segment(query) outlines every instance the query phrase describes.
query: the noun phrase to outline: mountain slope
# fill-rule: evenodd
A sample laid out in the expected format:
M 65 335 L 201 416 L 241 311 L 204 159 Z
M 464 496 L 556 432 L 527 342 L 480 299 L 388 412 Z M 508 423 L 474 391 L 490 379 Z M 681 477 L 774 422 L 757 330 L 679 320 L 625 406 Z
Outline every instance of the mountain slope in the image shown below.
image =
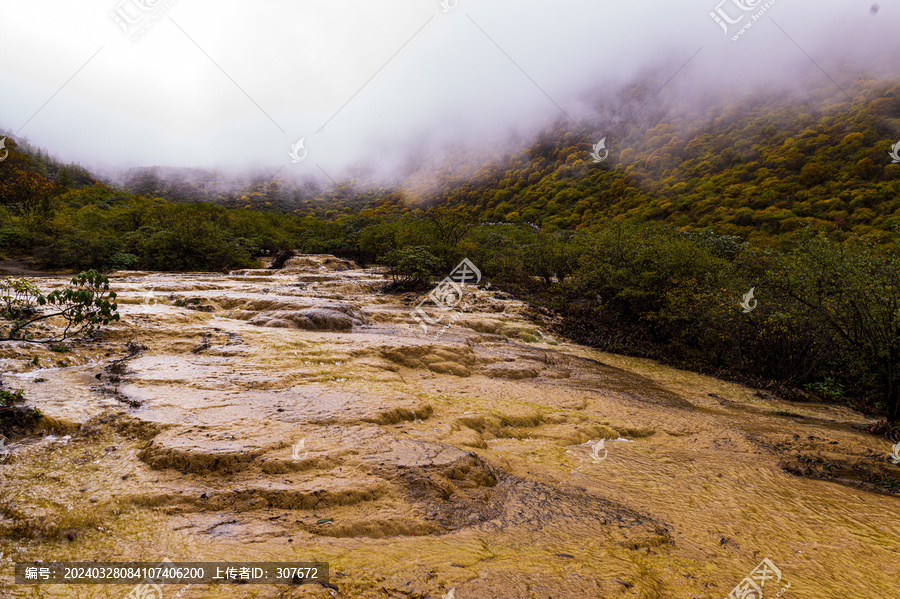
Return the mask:
M 536 222 L 548 230 L 589 227 L 606 219 L 627 217 L 668 222 L 679 227 L 714 227 L 719 233 L 767 240 L 809 224 L 836 226 L 883 243 L 900 224 L 900 166 L 888 153 L 900 137 L 900 80 L 859 80 L 849 89 L 854 101 L 842 97 L 831 103 L 819 99 L 829 90 L 813 89 L 807 98 L 770 93 L 726 99 L 698 110 L 671 109 L 659 124 L 614 123 L 610 131 L 600 121 L 576 124 L 561 123 L 538 136 L 526 150 L 484 166 L 473 180 L 435 194 L 434 199 L 449 206 L 462 205 L 474 208 L 482 218 L 493 221 Z M 596 164 L 589 154 L 593 144 L 604 138 L 609 158 Z

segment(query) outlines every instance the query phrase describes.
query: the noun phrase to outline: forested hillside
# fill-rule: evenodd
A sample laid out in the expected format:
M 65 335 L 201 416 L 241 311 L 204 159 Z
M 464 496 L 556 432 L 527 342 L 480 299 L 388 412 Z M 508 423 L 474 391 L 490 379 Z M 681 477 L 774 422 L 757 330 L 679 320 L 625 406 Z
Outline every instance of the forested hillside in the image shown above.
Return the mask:
M 587 228 L 615 216 L 667 222 L 679 227 L 712 227 L 721 234 L 769 240 L 809 224 L 833 227 L 884 242 L 900 223 L 900 166 L 888 154 L 900 137 L 900 81 L 861 80 L 847 90 L 853 101 L 840 96 L 832 104 L 820 98 L 834 98 L 833 84 L 831 90 L 815 89 L 805 98 L 760 93 L 755 95 L 724 100 L 694 112 L 665 109 L 661 122 L 643 129 L 641 114 L 602 122 L 575 125 L 563 123 L 539 136 L 527 150 L 485 166 L 475 179 L 439 193 L 439 202 L 473 207 L 486 221 L 534 222 L 549 230 Z M 588 151 L 604 136 L 609 155 L 604 162 L 594 163 Z M 638 89 L 624 91 L 619 106 L 643 103 L 646 92 Z
M 888 154 L 900 137 L 900 81 L 860 78 L 844 88 L 851 100 L 826 79 L 803 96 L 773 91 L 720 99 L 701 107 L 668 106 L 648 101 L 648 86 L 636 83 L 615 97 L 616 108 L 591 121 L 559 122 L 533 138 L 528 147 L 495 157 L 464 180 L 455 174 L 457 163 L 468 156 L 446 156 L 445 167 L 431 173 L 429 191 L 420 192 L 401 182 L 394 188 L 370 187 L 353 180 L 328 189 L 311 180 L 301 183 L 275 178 L 228 179 L 220 173 L 191 169 L 134 168 L 122 178 L 125 190 L 178 202 L 207 201 L 230 207 L 334 218 L 378 205 L 396 212 L 435 204 L 470 207 L 479 220 L 535 223 L 545 230 L 577 229 L 594 226 L 612 217 L 669 222 L 677 227 L 713 228 L 719 233 L 769 241 L 809 224 L 833 227 L 884 243 L 900 223 L 900 166 Z M 593 162 L 589 151 L 603 137 L 609 153 L 604 162 Z
M 466 156 L 455 156 L 431 174 L 428 187 L 412 185 L 413 177 L 386 189 L 350 179 L 332 187 L 255 178 L 229 185 L 216 173 L 145 169 L 131 172 L 127 189 L 116 188 L 6 136 L 7 157 L 0 166 L 0 254 L 33 259 L 38 266 L 75 269 L 213 270 L 251 266 L 253 257 L 289 248 L 311 253 L 336 252 L 389 265 L 400 288 L 427 290 L 430 277 L 441 277 L 466 256 L 496 285 L 529 301 L 538 310 L 558 317 L 556 328 L 576 340 L 611 351 L 641 355 L 774 389 L 789 397 L 845 401 L 900 422 L 900 164 L 888 154 L 900 137 L 900 81 L 860 78 L 844 84 L 838 96 L 823 83 L 798 96 L 761 92 L 679 109 L 654 99 L 647 85 L 634 85 L 598 113 L 607 117 L 589 122 L 561 121 L 536 136 L 523 148 L 495 156 L 468 177 L 459 175 Z M 596 163 L 589 152 L 603 138 L 609 154 Z

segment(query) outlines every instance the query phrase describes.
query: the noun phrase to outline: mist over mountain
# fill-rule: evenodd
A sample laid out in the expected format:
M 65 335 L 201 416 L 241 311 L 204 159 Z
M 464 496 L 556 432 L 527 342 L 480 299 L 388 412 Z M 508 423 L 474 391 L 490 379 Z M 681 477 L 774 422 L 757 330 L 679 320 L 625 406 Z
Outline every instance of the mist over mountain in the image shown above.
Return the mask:
M 11 52 L 0 75 L 0 123 L 16 134 L 110 178 L 118 171 L 153 165 L 196 168 L 227 173 L 226 179 L 269 173 L 268 177 L 331 184 L 352 177 L 380 184 L 415 179 L 415 188 L 427 185 L 428 172 L 451 161 L 461 175 L 469 174 L 488 157 L 508 152 L 558 120 L 591 125 L 624 136 L 621 126 L 648 126 L 657 115 L 640 105 L 621 105 L 614 99 L 635 81 L 645 81 L 642 99 L 667 100 L 667 106 L 702 105 L 710 96 L 738 95 L 758 87 L 804 95 L 810 84 L 836 79 L 847 66 L 882 77 L 896 65 L 900 8 L 886 4 L 873 12 L 871 1 L 829 1 L 810 6 L 776 2 L 695 2 L 676 7 L 664 2 L 596 3 L 568 0 L 549 5 L 461 0 L 446 12 L 441 3 L 398 0 L 377 3 L 271 2 L 263 12 L 239 3 L 111 3 L 93 0 L 78 5 L 52 0 L 41 5 L 7 4 L 0 32 Z M 288 152 L 303 138 L 307 157 L 293 164 Z M 737 22 L 724 29 L 711 15 L 724 15 Z M 837 85 L 820 88 L 827 94 L 840 93 Z

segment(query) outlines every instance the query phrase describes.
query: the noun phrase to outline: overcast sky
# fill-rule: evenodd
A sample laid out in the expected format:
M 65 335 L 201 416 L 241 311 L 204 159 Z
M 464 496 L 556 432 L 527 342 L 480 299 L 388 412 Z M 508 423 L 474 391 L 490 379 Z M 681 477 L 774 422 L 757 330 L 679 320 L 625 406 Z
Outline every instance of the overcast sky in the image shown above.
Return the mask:
M 386 162 L 416 144 L 437 147 L 453 141 L 476 143 L 516 131 L 526 134 L 560 115 L 583 116 L 579 93 L 624 81 L 643 68 L 657 66 L 674 76 L 671 84 L 702 80 L 705 86 L 731 86 L 739 82 L 790 82 L 794 69 L 824 60 L 828 52 L 872 53 L 900 36 L 900 6 L 896 0 L 882 0 L 876 13 L 871 0 L 774 0 L 767 9 L 764 0 L 615 0 L 443 0 L 354 0 L 264 0 L 256 3 L 227 0 L 0 0 L 0 126 L 69 160 L 94 168 L 156 165 L 280 169 L 286 175 L 332 172 L 359 161 Z M 308 153 L 302 162 L 292 163 L 288 153 L 301 137 Z M 727 32 L 709 15 L 719 8 L 718 17 L 738 21 Z M 741 35 L 739 28 L 761 11 L 766 13 Z

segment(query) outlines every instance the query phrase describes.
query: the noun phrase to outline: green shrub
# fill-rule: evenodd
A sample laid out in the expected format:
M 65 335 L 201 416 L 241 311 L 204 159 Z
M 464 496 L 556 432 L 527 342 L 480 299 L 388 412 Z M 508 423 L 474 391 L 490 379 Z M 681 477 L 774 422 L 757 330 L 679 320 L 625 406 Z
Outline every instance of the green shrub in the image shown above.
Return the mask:
M 55 290 L 45 295 L 35 286 L 24 279 L 6 279 L 1 289 L 5 289 L 3 299 L 5 306 L 2 316 L 9 323 L 0 327 L 0 341 L 20 340 L 53 343 L 91 333 L 100 327 L 120 319 L 115 301 L 116 293 L 109 290 L 109 282 L 106 277 L 92 270 L 74 276 L 68 287 Z M 50 319 L 62 320 L 62 326 L 55 328 L 45 327 L 43 322 Z M 39 356 L 34 356 L 33 363 L 38 366 Z
M 141 265 L 149 270 L 189 271 L 220 270 L 226 268 L 242 267 L 248 268 L 254 265 L 249 252 L 238 244 L 235 239 L 219 226 L 209 221 L 194 219 L 189 219 L 174 224 L 170 229 L 156 231 L 144 242 Z
M 117 251 L 109 258 L 109 267 L 114 270 L 131 270 L 140 262 L 141 258 L 134 254 Z
M 32 246 L 32 236 L 25 230 L 15 227 L 4 227 L 0 229 L 0 248 L 20 251 L 28 249 Z
M 413 246 L 390 252 L 386 258 L 389 269 L 388 273 L 395 286 L 406 288 L 417 288 L 425 286 L 430 281 L 430 277 L 440 272 L 441 264 L 439 259 L 422 246 Z

